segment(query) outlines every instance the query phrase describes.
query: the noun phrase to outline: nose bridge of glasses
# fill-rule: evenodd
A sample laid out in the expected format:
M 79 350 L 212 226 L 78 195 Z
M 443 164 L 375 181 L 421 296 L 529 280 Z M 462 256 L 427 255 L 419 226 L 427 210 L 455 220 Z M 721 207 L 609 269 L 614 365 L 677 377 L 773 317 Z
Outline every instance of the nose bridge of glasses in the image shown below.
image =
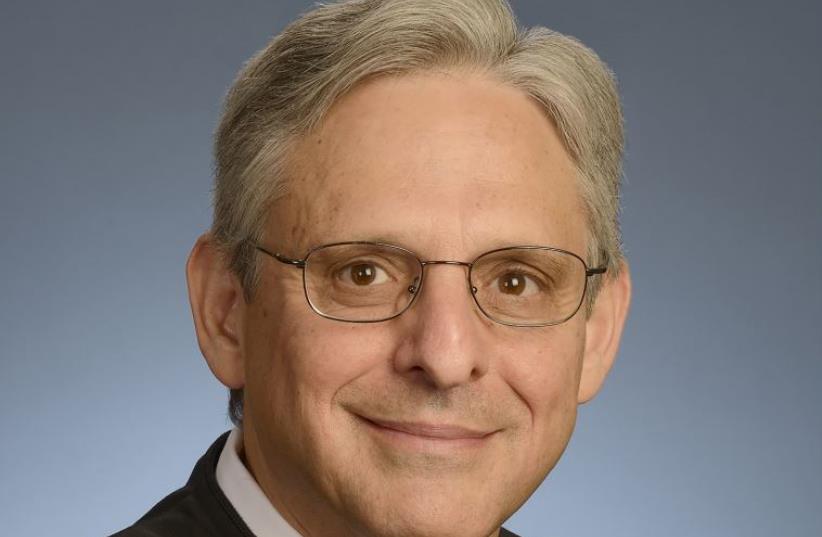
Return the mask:
M 430 265 L 447 265 L 463 267 L 470 271 L 473 264 L 469 262 L 450 260 L 421 260 L 420 265 L 424 268 Z M 415 293 L 419 291 L 421 282 L 415 279 L 414 283 L 409 288 L 409 292 Z M 473 288 L 469 285 L 469 289 L 473 292 Z M 466 277 L 468 273 L 466 272 Z
M 442 264 L 443 265 L 453 265 L 462 266 L 470 268 L 472 265 L 472 263 L 460 261 L 450 260 L 428 260 L 424 261 L 421 261 L 422 266 Z

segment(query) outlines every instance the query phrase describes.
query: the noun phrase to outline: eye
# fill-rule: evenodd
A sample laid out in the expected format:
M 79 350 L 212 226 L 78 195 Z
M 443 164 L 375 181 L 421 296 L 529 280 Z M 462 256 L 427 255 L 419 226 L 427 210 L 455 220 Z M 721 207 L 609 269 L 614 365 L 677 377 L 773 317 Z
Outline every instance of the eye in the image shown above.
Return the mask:
M 498 278 L 497 283 L 500 292 L 507 295 L 522 296 L 528 296 L 539 292 L 539 285 L 533 278 L 522 272 L 509 271 Z
M 388 278 L 386 272 L 374 263 L 366 262 L 360 262 L 348 265 L 342 269 L 340 276 L 344 281 L 353 283 L 358 286 L 368 286 L 374 284 L 384 283 Z

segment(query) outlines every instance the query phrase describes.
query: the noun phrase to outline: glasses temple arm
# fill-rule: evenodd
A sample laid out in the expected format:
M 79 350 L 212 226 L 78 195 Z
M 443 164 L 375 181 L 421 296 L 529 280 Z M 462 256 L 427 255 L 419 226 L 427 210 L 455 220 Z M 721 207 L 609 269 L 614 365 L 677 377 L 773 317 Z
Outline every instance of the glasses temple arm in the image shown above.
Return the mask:
M 593 268 L 589 269 L 586 270 L 586 277 L 590 277 L 591 276 L 605 273 L 607 271 L 607 267 L 606 266 L 602 266 L 602 267 Z
M 287 257 L 279 253 L 273 253 L 266 249 L 260 246 L 255 246 L 256 249 L 268 255 L 278 261 L 282 263 L 302 268 L 306 267 L 305 266 L 305 260 L 295 259 Z

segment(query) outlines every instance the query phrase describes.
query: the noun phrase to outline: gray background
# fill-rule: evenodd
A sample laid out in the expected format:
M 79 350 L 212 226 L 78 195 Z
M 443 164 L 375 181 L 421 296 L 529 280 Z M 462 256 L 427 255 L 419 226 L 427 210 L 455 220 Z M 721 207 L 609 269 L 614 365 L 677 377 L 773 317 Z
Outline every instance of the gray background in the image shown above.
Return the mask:
M 624 99 L 628 138 L 623 233 L 635 280 L 635 299 L 619 360 L 599 398 L 583 407 L 570 448 L 549 478 L 508 525 L 525 536 L 822 536 L 822 246 L 822 43 L 820 2 L 795 0 L 785 2 L 519 1 L 513 4 L 525 25 L 540 23 L 578 37 L 598 51 L 618 74 Z M 223 94 L 242 62 L 309 4 L 305 1 L 179 2 L 5 1 L 0 8 L 0 424 L 0 526 L 4 535 L 104 535 L 128 524 L 186 479 L 195 460 L 227 425 L 224 390 L 211 376 L 198 352 L 188 308 L 183 269 L 189 247 L 210 222 L 211 138 Z

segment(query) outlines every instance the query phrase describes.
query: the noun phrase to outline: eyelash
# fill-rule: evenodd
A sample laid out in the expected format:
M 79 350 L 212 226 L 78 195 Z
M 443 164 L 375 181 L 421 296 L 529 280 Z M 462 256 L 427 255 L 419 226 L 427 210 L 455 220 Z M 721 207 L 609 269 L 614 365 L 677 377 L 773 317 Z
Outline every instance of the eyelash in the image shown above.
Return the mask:
M 329 272 L 339 278 L 341 275 L 346 273 L 351 267 L 362 264 L 373 265 L 378 270 L 383 272 L 388 278 L 393 279 L 391 276 L 389 271 L 385 269 L 382 265 L 372 260 L 364 259 L 354 259 L 356 260 L 349 261 L 338 267 L 331 268 Z

